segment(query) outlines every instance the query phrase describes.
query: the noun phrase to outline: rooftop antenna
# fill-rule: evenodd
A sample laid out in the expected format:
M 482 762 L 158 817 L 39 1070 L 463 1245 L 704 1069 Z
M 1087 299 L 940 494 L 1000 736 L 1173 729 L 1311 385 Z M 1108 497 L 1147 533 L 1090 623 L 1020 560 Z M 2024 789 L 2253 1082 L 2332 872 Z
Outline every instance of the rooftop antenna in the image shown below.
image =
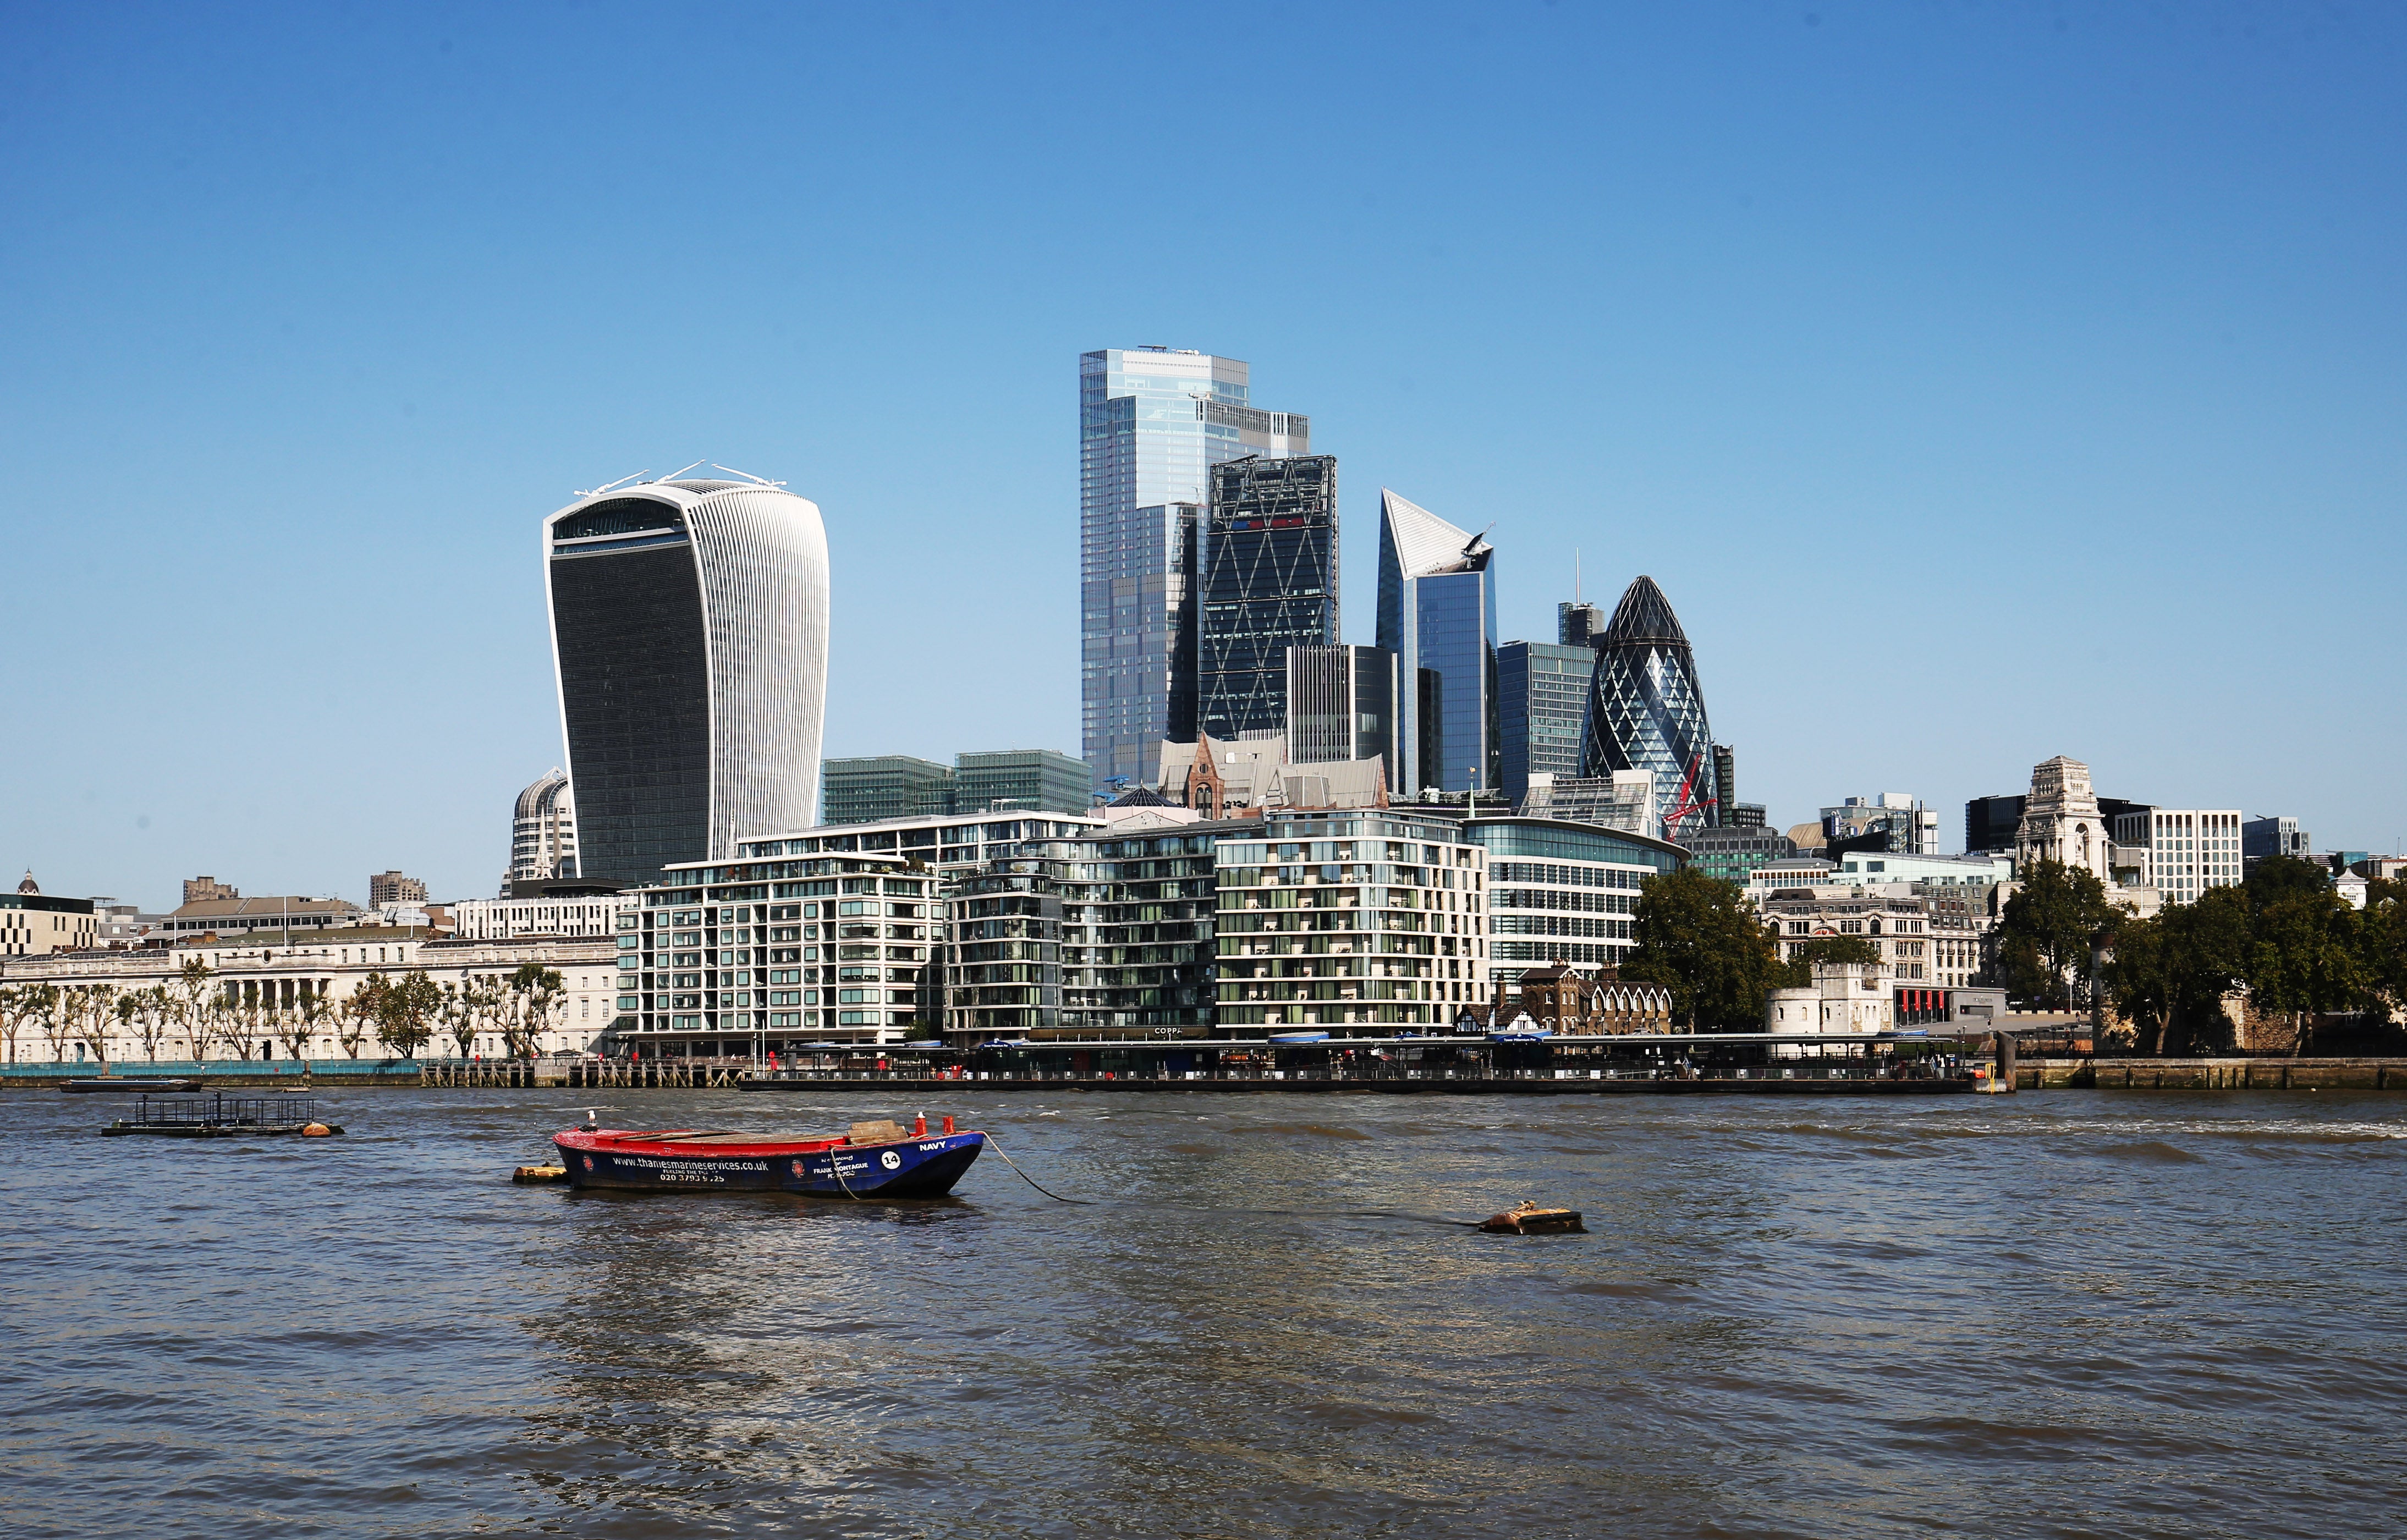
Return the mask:
M 1582 599 L 1580 573 L 1580 550 L 1575 546 L 1574 554 L 1574 606 L 1578 606 Z
M 579 497 L 584 497 L 599 495 L 635 480 L 648 474 L 648 470 L 639 470 L 638 472 L 589 491 L 578 491 L 574 494 Z
M 717 463 L 711 463 L 714 468 L 753 482 L 761 486 L 774 488 L 783 488 L 787 484 L 783 481 L 769 480 Z

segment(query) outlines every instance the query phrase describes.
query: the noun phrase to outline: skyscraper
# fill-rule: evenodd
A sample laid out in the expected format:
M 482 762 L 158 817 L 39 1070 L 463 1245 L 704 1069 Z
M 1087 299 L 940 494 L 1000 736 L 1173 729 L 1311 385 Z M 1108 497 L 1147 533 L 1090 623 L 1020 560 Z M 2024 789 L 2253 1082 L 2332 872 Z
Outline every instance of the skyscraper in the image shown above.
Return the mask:
M 548 594 L 583 877 L 631 885 L 652 879 L 664 863 L 732 857 L 740 834 L 809 826 L 816 811 L 828 642 L 829 563 L 819 508 L 773 483 L 755 480 L 673 479 L 604 488 L 548 518 L 544 528 Z
M 1396 738 L 1398 682 L 1395 655 L 1383 649 L 1331 645 L 1290 647 L 1286 653 L 1286 721 L 1288 763 L 1296 764 L 1384 758 L 1386 779 L 1392 787 L 1400 774 Z
M 1192 700 L 1173 704 L 1173 663 L 1192 643 L 1191 623 L 1198 511 L 1208 503 L 1210 466 L 1249 454 L 1281 457 L 1309 454 L 1309 422 L 1301 415 L 1263 412 L 1250 406 L 1248 364 L 1189 350 L 1147 348 L 1093 351 L 1080 356 L 1082 752 L 1097 787 L 1118 777 L 1148 785 L 1157 775 L 1159 745 L 1167 736 L 1192 737 Z
M 1600 605 L 1573 601 L 1558 603 L 1559 645 L 1569 647 L 1592 647 L 1607 624 L 1605 613 Z
M 1590 647 L 1512 641 L 1499 648 L 1500 747 L 1503 767 L 1501 786 L 1517 808 L 1528 791 L 1531 773 L 1569 779 L 1579 775 L 1584 720 L 1596 654 Z
M 1210 472 L 1212 491 L 1197 611 L 1195 669 L 1198 730 L 1225 741 L 1249 732 L 1285 730 L 1288 655 L 1289 647 L 1333 647 L 1339 638 L 1336 460 L 1327 455 L 1273 459 L 1250 456 L 1215 465 Z
M 1498 790 L 1502 784 L 1493 547 L 1383 488 L 1376 642 L 1399 658 L 1400 677 L 1415 684 L 1404 690 L 1400 739 L 1411 763 L 1393 780 L 1400 794 L 1433 786 L 1446 791 Z M 1428 755 L 1412 751 L 1426 741 L 1435 746 Z
M 1720 824 L 1720 801 L 1711 734 L 1690 647 L 1666 598 L 1651 578 L 1641 576 L 1629 586 L 1596 647 L 1597 663 L 1588 704 L 1581 774 L 1590 777 L 1634 768 L 1652 772 L 1665 838 L 1675 839 L 1689 829 Z

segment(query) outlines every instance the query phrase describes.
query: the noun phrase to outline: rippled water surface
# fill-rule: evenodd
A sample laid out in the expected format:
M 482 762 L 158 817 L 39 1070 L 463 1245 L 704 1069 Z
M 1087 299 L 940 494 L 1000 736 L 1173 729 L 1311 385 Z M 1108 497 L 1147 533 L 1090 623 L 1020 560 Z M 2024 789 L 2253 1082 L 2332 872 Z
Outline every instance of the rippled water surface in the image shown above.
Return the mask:
M 2407 1490 L 2407 1102 L 2329 1095 L 2051 1093 L 1994 1100 L 1486 1099 L 986 1094 L 924 1109 L 961 1114 L 1077 1207 L 1045 1200 L 990 1155 L 947 1204 L 854 1207 L 776 1197 L 577 1194 L 507 1182 L 578 1104 L 568 1092 L 357 1091 L 318 1097 L 348 1138 L 201 1144 L 97 1139 L 113 1100 L 17 1091 L 0 1099 L 0 1531 L 9 1535 L 2318 1535 L 2397 1532 Z M 813 1128 L 919 1108 L 866 1098 L 618 1091 L 617 1124 Z M 1582 1207 L 1591 1235 L 1483 1237 L 1456 1225 L 1528 1196 Z

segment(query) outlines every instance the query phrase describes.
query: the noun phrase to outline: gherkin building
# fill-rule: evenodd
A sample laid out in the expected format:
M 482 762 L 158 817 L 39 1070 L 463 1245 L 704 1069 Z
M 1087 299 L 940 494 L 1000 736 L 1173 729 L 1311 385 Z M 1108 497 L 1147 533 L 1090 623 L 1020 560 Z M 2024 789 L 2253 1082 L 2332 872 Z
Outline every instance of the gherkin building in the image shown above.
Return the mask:
M 1594 640 L 1598 661 L 1592 676 L 1582 756 L 1582 777 L 1605 777 L 1617 770 L 1645 769 L 1652 774 L 1656 804 L 1666 839 L 1721 822 L 1721 801 L 1710 728 L 1690 646 L 1667 599 L 1650 577 L 1641 576 L 1625 592 L 1605 631 Z

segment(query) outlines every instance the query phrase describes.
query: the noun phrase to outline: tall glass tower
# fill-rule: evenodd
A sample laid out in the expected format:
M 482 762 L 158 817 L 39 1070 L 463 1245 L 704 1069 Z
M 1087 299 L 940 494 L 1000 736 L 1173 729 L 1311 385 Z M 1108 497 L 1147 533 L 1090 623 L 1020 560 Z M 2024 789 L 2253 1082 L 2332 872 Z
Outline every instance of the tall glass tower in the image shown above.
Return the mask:
M 1201 510 L 1208 505 L 1210 466 L 1250 454 L 1278 457 L 1309 454 L 1309 420 L 1300 415 L 1259 411 L 1250 406 L 1248 364 L 1190 350 L 1146 348 L 1089 352 L 1080 356 L 1082 754 L 1098 787 L 1118 777 L 1144 785 L 1157 777 L 1160 741 L 1193 734 L 1193 696 L 1174 701 L 1174 674 L 1186 655 L 1185 679 L 1192 691 L 1193 585 L 1209 555 Z
M 1496 606 L 1492 546 L 1383 488 L 1376 644 L 1397 654 L 1402 681 L 1398 791 L 1408 794 L 1431 786 L 1449 791 L 1499 790 L 1502 782 Z
M 733 857 L 738 836 L 810 826 L 816 813 L 829 633 L 829 565 L 819 507 L 770 482 L 674 478 L 604 489 L 550 516 L 544 523 L 547 589 L 582 877 L 631 886 L 651 880 L 666 863 Z
M 1711 733 L 1689 644 L 1662 592 L 1649 577 L 1641 576 L 1627 589 L 1604 632 L 1595 639 L 1596 659 L 1581 765 L 1582 777 L 1606 777 L 1617 770 L 1642 769 L 1651 772 L 1665 838 L 1722 823 L 1721 796 Z
M 1334 456 L 1272 459 L 1249 456 L 1213 467 L 1207 549 L 1198 601 L 1196 687 L 1198 730 L 1226 741 L 1248 732 L 1287 730 L 1287 649 L 1336 645 L 1339 633 L 1337 478 Z

